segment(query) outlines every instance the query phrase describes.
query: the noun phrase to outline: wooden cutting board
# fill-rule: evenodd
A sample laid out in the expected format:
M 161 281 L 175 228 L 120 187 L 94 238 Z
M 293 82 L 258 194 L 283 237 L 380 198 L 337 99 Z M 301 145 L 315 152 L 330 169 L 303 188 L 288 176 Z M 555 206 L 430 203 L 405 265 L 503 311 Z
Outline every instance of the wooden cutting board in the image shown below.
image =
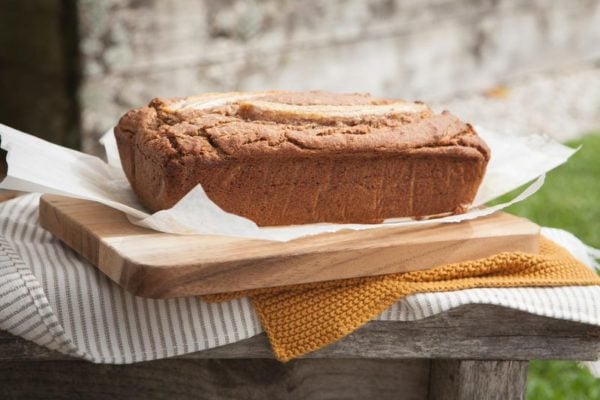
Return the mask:
M 43 195 L 40 201 L 40 224 L 101 270 L 114 281 L 135 295 L 154 298 L 165 298 L 237 291 L 242 290 L 427 269 L 449 263 L 481 258 L 505 251 L 538 252 L 539 227 L 528 220 L 502 213 L 456 224 L 429 225 L 421 228 L 387 228 L 362 231 L 345 231 L 303 238 L 286 243 L 213 236 L 167 234 L 132 225 L 123 213 L 95 202 L 52 195 Z

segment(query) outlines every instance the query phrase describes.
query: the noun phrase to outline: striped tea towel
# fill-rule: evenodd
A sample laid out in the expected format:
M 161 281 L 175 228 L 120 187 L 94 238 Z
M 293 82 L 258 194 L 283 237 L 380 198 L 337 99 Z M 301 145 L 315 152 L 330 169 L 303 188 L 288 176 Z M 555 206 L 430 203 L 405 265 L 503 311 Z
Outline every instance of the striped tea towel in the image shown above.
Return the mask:
M 39 226 L 37 220 L 38 194 L 30 194 L 0 204 L 0 329 L 55 350 L 98 363 L 129 363 L 168 357 L 228 344 L 256 335 L 263 330 L 247 297 L 221 303 L 209 304 L 194 297 L 162 300 L 144 299 L 129 294 Z M 569 286 L 550 288 L 511 288 L 491 289 L 485 288 L 436 293 L 422 293 L 411 295 L 392 305 L 380 314 L 376 319 L 408 321 L 424 318 L 464 304 L 477 303 L 500 305 L 544 316 L 600 325 L 600 286 Z M 552 229 L 543 229 L 544 235 L 567 249 L 578 259 L 589 266 L 594 264 L 584 245 L 568 232 Z

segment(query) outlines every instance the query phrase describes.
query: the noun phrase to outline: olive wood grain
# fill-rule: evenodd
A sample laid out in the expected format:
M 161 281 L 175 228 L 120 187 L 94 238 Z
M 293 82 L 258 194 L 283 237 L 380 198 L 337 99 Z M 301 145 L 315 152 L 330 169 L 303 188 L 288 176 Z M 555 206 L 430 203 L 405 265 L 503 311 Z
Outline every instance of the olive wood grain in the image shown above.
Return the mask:
M 149 230 L 131 224 L 123 213 L 95 202 L 52 195 L 43 195 L 40 201 L 40 224 L 95 265 L 117 283 L 135 295 L 154 298 L 164 298 L 237 291 L 242 290 L 427 269 L 444 264 L 480 258 L 506 251 L 538 252 L 539 227 L 528 220 L 502 213 L 455 224 L 439 224 L 416 228 L 387 228 L 357 231 L 345 231 L 302 238 L 285 243 L 227 237 L 194 235 L 176 235 Z

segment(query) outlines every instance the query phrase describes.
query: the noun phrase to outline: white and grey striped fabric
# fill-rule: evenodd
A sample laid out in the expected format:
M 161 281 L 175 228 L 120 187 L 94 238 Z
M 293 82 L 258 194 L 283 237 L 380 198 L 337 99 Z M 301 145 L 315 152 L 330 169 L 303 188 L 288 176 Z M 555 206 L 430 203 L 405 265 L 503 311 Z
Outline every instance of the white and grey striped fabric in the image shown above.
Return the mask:
M 40 227 L 37 222 L 37 215 L 39 195 L 31 194 L 0 204 L 0 328 L 49 348 L 97 363 L 130 363 L 167 357 L 210 348 L 238 341 L 260 333 L 262 328 L 247 298 L 219 304 L 207 304 L 193 297 L 167 300 L 155 300 L 135 297 L 122 289 Z M 501 305 L 541 315 L 600 325 L 600 287 L 561 287 L 553 288 L 477 289 L 450 292 L 413 295 L 395 304 L 379 316 L 380 320 L 417 320 L 467 303 L 481 303 Z M 544 234 L 570 250 L 574 255 L 590 266 L 594 264 L 585 246 L 573 236 L 563 231 L 544 229 Z

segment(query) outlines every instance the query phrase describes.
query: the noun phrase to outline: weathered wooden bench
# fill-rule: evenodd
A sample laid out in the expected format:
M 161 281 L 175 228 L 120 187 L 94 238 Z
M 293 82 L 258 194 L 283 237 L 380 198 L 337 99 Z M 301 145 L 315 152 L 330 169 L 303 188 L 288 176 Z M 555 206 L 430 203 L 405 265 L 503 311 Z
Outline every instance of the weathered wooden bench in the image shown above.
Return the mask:
M 519 399 L 524 397 L 528 360 L 596 360 L 600 351 L 600 327 L 538 316 L 497 306 L 483 305 L 467 305 L 419 321 L 409 322 L 373 321 L 339 342 L 299 359 L 283 364 L 274 360 L 265 334 L 229 345 L 174 358 L 129 365 L 99 365 L 76 359 L 48 350 L 4 332 L 0 332 L 0 398 L 13 398 L 103 399 L 110 398 L 145 399 L 326 399 L 330 398 L 359 399 Z

